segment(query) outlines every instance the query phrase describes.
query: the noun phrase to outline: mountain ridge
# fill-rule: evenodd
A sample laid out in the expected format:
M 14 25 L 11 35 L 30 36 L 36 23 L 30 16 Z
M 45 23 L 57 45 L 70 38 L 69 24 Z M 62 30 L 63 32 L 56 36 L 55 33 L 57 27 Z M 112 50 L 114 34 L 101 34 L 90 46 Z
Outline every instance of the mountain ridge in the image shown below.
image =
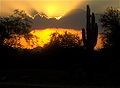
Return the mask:
M 45 15 L 37 14 L 32 21 L 33 21 L 32 28 L 33 29 L 39 29 L 54 28 L 59 28 L 70 29 L 74 29 L 79 30 L 84 27 L 85 29 L 86 25 L 86 11 L 79 9 L 75 9 L 73 10 L 64 16 L 59 19 L 59 20 L 55 18 L 50 18 Z M 101 14 L 95 14 L 96 18 L 96 22 L 97 22 L 100 30 L 100 32 L 102 28 L 99 21 L 100 15 Z

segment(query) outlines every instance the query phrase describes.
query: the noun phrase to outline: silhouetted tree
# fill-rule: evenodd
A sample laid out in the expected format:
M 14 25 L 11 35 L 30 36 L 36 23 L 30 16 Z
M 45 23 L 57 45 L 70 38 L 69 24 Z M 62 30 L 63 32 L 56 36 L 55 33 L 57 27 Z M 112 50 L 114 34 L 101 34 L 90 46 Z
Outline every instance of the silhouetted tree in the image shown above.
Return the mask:
M 80 37 L 78 35 L 72 34 L 68 32 L 63 33 L 65 34 L 60 34 L 56 32 L 57 33 L 53 33 L 51 36 L 50 42 L 44 47 L 53 48 L 79 48 L 81 46 L 82 42 L 82 40 L 80 40 Z
M 4 40 L 4 45 L 6 45 L 11 47 L 14 47 L 14 48 L 30 48 L 30 47 L 32 48 L 32 47 L 39 46 L 39 44 L 38 44 L 38 37 L 29 33 L 29 34 L 27 34 L 25 37 L 24 35 L 15 35 L 15 34 L 14 35 L 11 35 L 12 36 Z M 24 46 L 24 43 L 27 44 L 27 47 Z M 24 41 L 25 39 L 26 41 Z M 23 43 L 23 42 L 25 42 Z M 22 40 L 22 41 L 21 41 Z
M 107 38 L 107 43 L 109 44 L 106 44 L 106 47 L 110 47 L 114 48 L 117 47 L 115 48 L 120 48 L 120 38 L 119 40 L 120 36 L 120 11 L 111 7 L 109 9 L 108 7 L 103 15 L 101 15 L 100 21 L 102 25 L 103 28 L 105 28 L 105 33 L 103 34 L 105 34 Z
M 26 36 L 30 31 L 31 26 L 31 22 L 28 15 L 23 11 L 15 10 L 14 9 L 14 13 L 12 15 L 5 17 L 0 17 L 0 29 L 1 27 L 0 32 L 0 39 L 2 44 L 4 42 L 2 41 L 6 38 L 10 37 L 11 34 L 24 35 Z
M 98 32 L 98 26 L 96 22 L 95 21 L 95 17 L 94 13 L 91 14 L 90 10 L 89 5 L 87 5 L 87 9 L 86 18 L 86 31 L 83 27 L 82 32 L 82 36 L 84 45 L 87 49 L 91 51 L 92 50 L 93 50 L 97 42 Z

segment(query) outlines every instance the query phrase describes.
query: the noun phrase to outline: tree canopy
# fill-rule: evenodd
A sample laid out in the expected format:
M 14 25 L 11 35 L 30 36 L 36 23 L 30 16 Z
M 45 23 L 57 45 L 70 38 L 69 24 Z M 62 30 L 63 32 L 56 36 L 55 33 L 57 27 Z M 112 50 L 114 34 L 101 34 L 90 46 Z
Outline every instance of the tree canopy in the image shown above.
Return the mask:
M 108 44 L 111 45 L 113 46 L 111 47 L 119 47 L 120 45 L 120 40 L 119 42 L 120 34 L 120 11 L 111 7 L 109 7 L 109 9 L 108 7 L 103 15 L 101 15 L 100 21 L 101 23 L 103 28 L 105 28 L 105 32 L 107 32 L 105 34 L 108 39 L 107 40 Z
M 31 24 L 33 22 L 31 22 L 29 17 L 24 11 L 14 10 L 14 13 L 12 15 L 4 17 L 0 17 L 0 29 L 1 27 L 0 32 L 0 37 L 3 38 L 8 38 L 11 34 L 15 34 L 20 35 L 24 34 L 24 35 L 29 33 L 30 32 Z
M 78 35 L 72 34 L 68 32 L 63 33 L 65 34 L 60 34 L 56 32 L 52 34 L 51 33 L 51 37 L 50 42 L 44 47 L 51 48 L 78 48 L 82 45 L 82 41 Z

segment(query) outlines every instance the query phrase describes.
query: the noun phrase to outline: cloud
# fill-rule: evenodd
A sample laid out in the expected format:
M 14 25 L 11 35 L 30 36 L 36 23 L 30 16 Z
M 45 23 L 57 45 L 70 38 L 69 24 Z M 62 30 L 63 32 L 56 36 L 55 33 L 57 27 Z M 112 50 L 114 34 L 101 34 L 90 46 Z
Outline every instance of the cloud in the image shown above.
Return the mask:
M 54 18 L 47 18 L 46 16 L 42 16 L 38 14 L 36 16 L 33 20 L 33 26 L 32 24 L 34 30 L 35 29 L 39 29 L 54 28 L 59 28 L 72 29 L 81 30 L 81 28 L 86 27 L 86 11 L 80 9 L 76 9 L 70 12 L 66 15 L 62 17 L 62 18 L 58 20 Z M 96 14 L 96 22 L 99 23 L 99 21 L 98 22 L 100 15 L 98 14 Z M 101 32 L 101 25 L 99 24 L 98 25 L 100 29 Z
M 106 8 L 111 7 L 118 9 L 120 8 L 120 0 L 85 0 L 87 1 L 83 4 L 81 4 L 83 5 L 77 8 L 80 8 L 85 9 L 85 5 L 88 4 L 89 4 L 93 12 L 98 13 L 103 13 L 104 12 Z
M 89 4 L 94 12 L 99 13 L 103 12 L 106 8 L 111 6 L 116 8 L 120 8 L 120 0 L 0 0 L 0 15 L 7 15 L 11 13 L 14 9 L 17 9 L 24 10 L 29 13 L 30 10 L 33 9 L 40 13 L 41 12 L 42 12 L 51 17 L 60 16 L 64 14 L 66 14 L 70 12 L 71 10 L 79 8 L 81 9 L 85 9 L 87 3 L 88 4 Z
M 0 0 L 0 10 L 1 8 L 0 13 L 0 15 L 7 15 L 11 13 L 14 9 L 17 9 L 24 10 L 29 13 L 29 12 L 31 9 L 35 9 L 36 11 L 40 13 L 41 12 L 45 13 L 46 14 L 50 17 L 53 17 L 60 16 L 67 13 L 73 9 L 75 9 L 77 6 L 78 5 L 83 1 L 85 0 Z
M 81 27 L 85 27 L 85 16 L 86 12 L 82 10 L 78 9 L 76 9 L 72 11 L 71 12 L 64 16 L 60 19 L 58 20 L 54 18 L 49 18 L 45 16 L 40 15 L 42 14 L 37 14 L 33 20 L 33 29 L 40 28 L 40 29 L 51 28 L 65 28 L 69 29 L 67 28 L 72 29 L 81 29 Z
M 33 28 L 42 28 L 40 29 L 48 28 L 52 28 L 54 27 L 59 28 L 63 28 L 80 29 L 86 25 L 85 23 L 86 18 L 85 17 L 86 11 L 85 13 L 86 7 L 86 5 L 89 4 L 93 12 L 98 13 L 103 13 L 107 7 L 112 7 L 120 9 L 120 4 L 119 6 L 120 0 L 0 0 L 0 15 L 10 14 L 14 9 L 20 9 L 24 10 L 32 16 L 35 17 L 33 21 Z M 52 16 L 50 15 L 56 16 L 60 16 L 64 13 L 66 14 L 59 20 L 58 20 L 54 18 L 47 18 L 46 14 L 47 15 Z M 96 15 L 96 19 L 98 22 L 99 16 L 99 15 Z M 42 15 L 42 16 L 39 15 L 43 14 Z M 79 10 L 82 9 L 84 10 Z M 100 23 L 99 26 L 100 28 Z

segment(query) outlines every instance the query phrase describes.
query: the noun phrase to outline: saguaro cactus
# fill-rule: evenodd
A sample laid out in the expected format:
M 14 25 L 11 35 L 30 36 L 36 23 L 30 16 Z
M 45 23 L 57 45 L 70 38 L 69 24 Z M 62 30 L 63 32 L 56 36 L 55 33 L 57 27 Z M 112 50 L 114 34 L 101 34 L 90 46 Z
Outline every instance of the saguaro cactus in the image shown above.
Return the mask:
M 98 32 L 98 27 L 96 22 L 95 21 L 95 16 L 93 12 L 91 15 L 89 5 L 87 5 L 87 9 L 86 18 L 86 31 L 83 27 L 82 32 L 82 36 L 84 45 L 87 49 L 92 50 L 93 50 L 97 42 Z

